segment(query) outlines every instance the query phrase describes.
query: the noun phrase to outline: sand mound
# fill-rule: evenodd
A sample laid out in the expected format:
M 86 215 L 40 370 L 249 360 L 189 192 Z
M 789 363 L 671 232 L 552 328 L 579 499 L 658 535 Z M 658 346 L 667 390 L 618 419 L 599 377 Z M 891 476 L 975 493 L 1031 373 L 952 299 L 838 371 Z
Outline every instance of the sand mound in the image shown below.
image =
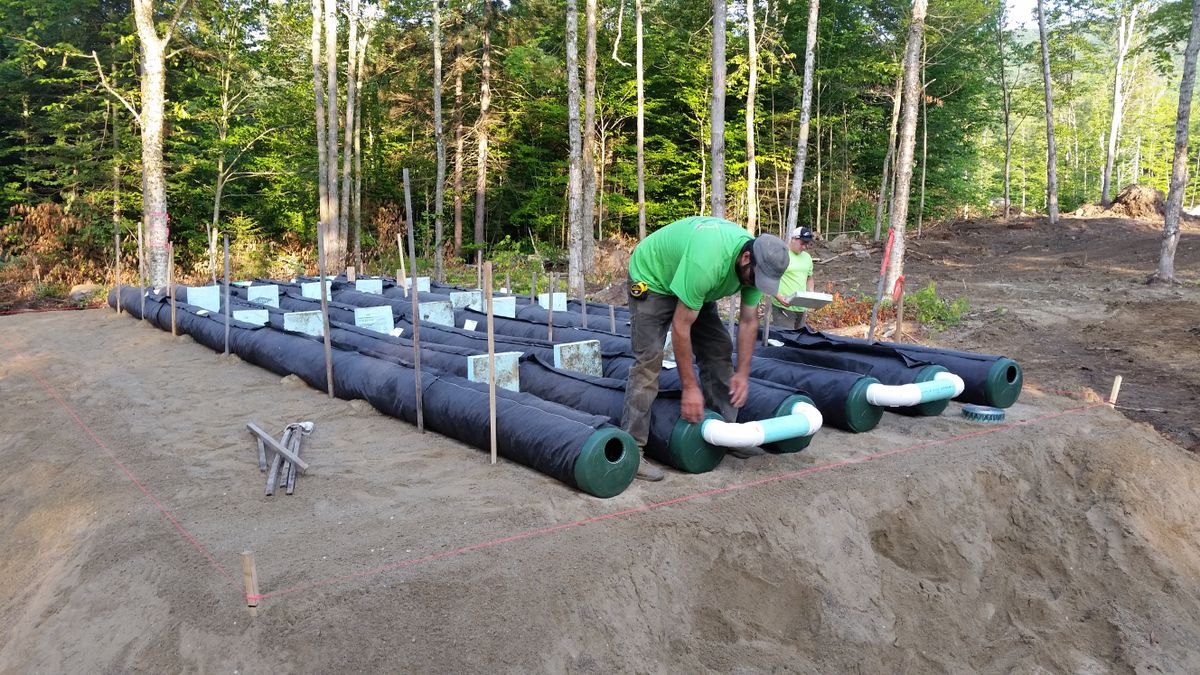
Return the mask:
M 1078 208 L 1073 214 L 1078 217 L 1125 217 L 1137 219 L 1161 219 L 1165 211 L 1165 197 L 1162 191 L 1146 185 L 1138 184 L 1130 184 L 1121 190 L 1109 208 L 1094 204 L 1086 204 Z

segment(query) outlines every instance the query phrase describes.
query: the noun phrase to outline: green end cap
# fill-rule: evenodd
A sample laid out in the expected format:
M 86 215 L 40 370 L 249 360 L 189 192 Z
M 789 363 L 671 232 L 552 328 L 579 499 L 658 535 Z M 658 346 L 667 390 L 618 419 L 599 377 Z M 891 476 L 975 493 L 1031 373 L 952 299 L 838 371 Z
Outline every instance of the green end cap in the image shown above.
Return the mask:
M 1022 370 L 1018 363 L 1011 359 L 1003 357 L 996 361 L 990 369 L 986 378 L 984 395 L 987 405 L 999 408 L 1008 408 L 1016 402 L 1022 389 L 1023 379 Z
M 912 414 L 920 416 L 936 416 L 941 415 L 948 406 L 950 399 L 941 399 L 943 400 L 931 401 L 913 406 L 907 409 Z M 938 372 L 949 372 L 946 368 L 940 365 L 932 364 L 920 370 L 914 379 L 914 383 L 928 382 L 934 380 Z
M 714 412 L 706 410 L 704 418 L 699 424 L 689 423 L 681 417 L 677 421 L 672 431 L 668 445 L 668 451 L 671 465 L 678 469 L 691 473 L 703 473 L 711 471 L 719 465 L 725 456 L 725 449 L 714 446 L 704 440 L 701 430 L 704 420 L 712 419 L 719 420 L 724 419 Z
M 872 404 L 867 401 L 866 393 L 869 386 L 880 382 L 875 377 L 863 376 L 853 386 L 847 395 L 845 404 L 846 430 L 855 433 L 865 432 L 874 428 L 882 418 L 883 408 Z
M 793 453 L 802 451 L 810 444 L 814 435 L 810 435 L 769 443 L 763 446 L 765 450 L 778 453 Z M 772 417 L 780 417 L 792 414 L 792 410 L 797 403 L 803 402 L 813 405 L 812 399 L 805 395 L 795 394 L 785 399 L 775 411 Z
M 633 439 L 628 433 L 617 427 L 603 427 L 595 431 L 584 443 L 574 465 L 574 476 L 577 487 L 583 491 L 601 498 L 613 497 L 624 491 L 633 481 L 640 462 L 638 449 Z

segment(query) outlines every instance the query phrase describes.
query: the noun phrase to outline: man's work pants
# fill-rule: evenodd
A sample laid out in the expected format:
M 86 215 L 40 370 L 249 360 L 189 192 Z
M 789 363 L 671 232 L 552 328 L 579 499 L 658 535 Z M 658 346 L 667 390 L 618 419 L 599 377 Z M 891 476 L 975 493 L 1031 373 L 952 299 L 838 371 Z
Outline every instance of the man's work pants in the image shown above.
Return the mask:
M 622 428 L 632 435 L 638 446 L 644 448 L 648 440 L 651 404 L 657 397 L 666 337 L 671 326 L 678 301 L 676 297 L 647 291 L 641 298 L 630 297 L 631 341 L 635 362 L 629 372 L 622 417 Z M 728 421 L 735 421 L 737 412 L 730 400 L 729 386 L 733 373 L 732 353 L 733 343 L 725 325 L 721 320 L 714 302 L 704 303 L 691 329 L 691 341 L 694 359 L 700 370 L 700 384 L 706 407 L 719 413 Z

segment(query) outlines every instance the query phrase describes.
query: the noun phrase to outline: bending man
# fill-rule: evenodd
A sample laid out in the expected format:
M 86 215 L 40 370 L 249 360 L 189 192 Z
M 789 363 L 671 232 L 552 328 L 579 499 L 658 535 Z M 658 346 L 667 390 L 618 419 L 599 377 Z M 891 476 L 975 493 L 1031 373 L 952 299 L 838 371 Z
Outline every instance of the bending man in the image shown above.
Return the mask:
M 706 405 L 732 423 L 748 394 L 750 363 L 758 328 L 757 306 L 763 294 L 774 298 L 789 261 L 787 244 L 771 234 L 755 238 L 734 223 L 720 218 L 698 216 L 676 221 L 654 232 L 635 247 L 629 262 L 629 304 L 631 315 L 631 339 L 635 362 L 629 373 L 621 425 L 643 449 L 649 437 L 650 408 L 657 395 L 665 341 L 669 329 L 682 387 L 681 416 L 691 423 L 701 422 Z M 740 292 L 741 300 L 738 327 L 738 361 L 735 373 L 732 361 L 733 343 L 717 311 L 717 300 Z M 662 480 L 663 471 L 648 464 L 643 457 L 637 475 L 644 480 Z M 699 383 L 694 372 L 693 357 L 700 370 Z

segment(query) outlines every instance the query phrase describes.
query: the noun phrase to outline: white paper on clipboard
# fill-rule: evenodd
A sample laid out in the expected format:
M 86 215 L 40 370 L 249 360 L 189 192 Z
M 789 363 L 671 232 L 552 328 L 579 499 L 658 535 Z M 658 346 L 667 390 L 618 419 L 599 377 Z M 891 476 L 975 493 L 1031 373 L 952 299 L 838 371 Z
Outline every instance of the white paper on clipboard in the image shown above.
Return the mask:
M 794 307 L 801 307 L 809 309 L 818 309 L 832 302 L 833 298 L 830 294 L 815 292 L 798 292 L 788 297 L 787 300 L 790 305 Z

